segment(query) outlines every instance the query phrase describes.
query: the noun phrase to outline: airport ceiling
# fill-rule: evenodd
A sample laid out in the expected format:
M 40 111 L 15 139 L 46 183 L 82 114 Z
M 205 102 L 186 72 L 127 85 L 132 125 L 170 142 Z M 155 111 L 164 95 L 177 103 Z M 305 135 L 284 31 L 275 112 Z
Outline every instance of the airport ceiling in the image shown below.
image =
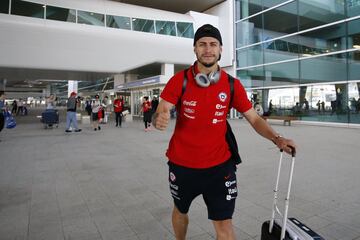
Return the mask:
M 0 86 L 5 84 L 5 90 L 7 91 L 24 92 L 44 89 L 50 84 L 62 83 L 66 80 L 77 80 L 94 81 L 99 79 L 113 76 L 116 73 L 104 73 L 84 72 L 52 70 L 30 69 L 8 68 L 0 67 Z M 184 13 L 191 11 L 203 12 L 212 7 L 226 0 L 203 0 L 199 1 L 189 0 L 111 0 L 113 1 L 153 8 L 180 13 Z M 140 76 L 147 76 L 152 70 L 148 68 L 154 67 L 153 72 L 157 72 L 159 68 L 158 64 L 150 64 L 149 66 L 131 70 L 127 73 L 133 74 L 137 74 Z

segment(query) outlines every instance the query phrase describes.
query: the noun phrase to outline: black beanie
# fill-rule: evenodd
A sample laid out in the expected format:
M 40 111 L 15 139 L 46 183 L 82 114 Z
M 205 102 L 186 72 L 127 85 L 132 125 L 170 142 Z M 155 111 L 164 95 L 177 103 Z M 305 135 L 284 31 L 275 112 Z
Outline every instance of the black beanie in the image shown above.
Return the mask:
M 221 35 L 218 29 L 215 27 L 209 24 L 206 24 L 197 29 L 197 30 L 194 37 L 194 41 L 193 45 L 195 46 L 197 40 L 198 40 L 203 37 L 211 37 L 215 38 L 219 41 L 221 46 L 222 46 L 222 40 Z

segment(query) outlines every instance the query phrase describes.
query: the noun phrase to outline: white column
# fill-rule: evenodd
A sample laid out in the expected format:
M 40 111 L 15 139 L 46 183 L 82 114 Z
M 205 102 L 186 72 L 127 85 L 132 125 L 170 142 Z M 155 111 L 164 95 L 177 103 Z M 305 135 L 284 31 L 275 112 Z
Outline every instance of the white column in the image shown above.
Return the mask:
M 5 91 L 6 89 L 6 87 L 7 79 L 1 79 L 0 82 L 0 91 Z
M 161 75 L 169 76 L 170 77 L 174 75 L 174 64 L 164 63 L 161 66 Z
M 115 75 L 114 76 L 114 90 L 115 92 L 119 90 L 118 89 L 117 87 L 120 85 L 123 85 L 125 82 L 125 74 L 117 74 Z
M 79 93 L 78 92 L 78 82 L 73 80 L 69 80 L 68 83 L 68 97 L 70 97 L 71 92 Z
M 126 117 L 126 121 L 132 122 L 133 121 L 134 109 L 134 95 L 132 90 L 130 93 L 130 106 L 131 114 L 128 114 Z

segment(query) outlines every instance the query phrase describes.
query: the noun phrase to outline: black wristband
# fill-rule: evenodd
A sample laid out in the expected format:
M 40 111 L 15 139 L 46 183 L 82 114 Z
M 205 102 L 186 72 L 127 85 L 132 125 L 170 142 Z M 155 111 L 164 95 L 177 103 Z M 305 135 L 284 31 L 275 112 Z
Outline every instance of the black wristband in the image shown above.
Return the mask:
M 279 134 L 278 133 L 275 137 L 271 138 L 271 141 L 276 145 L 277 145 L 276 143 L 276 139 L 277 141 L 280 137 L 281 138 L 283 137 Z

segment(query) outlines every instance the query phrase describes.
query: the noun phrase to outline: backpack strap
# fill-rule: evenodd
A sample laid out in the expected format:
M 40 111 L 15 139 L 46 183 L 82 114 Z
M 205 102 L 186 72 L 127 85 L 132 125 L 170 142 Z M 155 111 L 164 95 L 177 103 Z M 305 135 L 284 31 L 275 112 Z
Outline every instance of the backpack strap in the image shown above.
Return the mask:
M 230 85 L 230 97 L 229 108 L 229 112 L 232 106 L 232 104 L 234 93 L 234 78 L 229 74 L 227 74 L 229 83 Z
M 179 99 L 176 105 L 174 106 L 179 107 L 180 107 L 179 103 L 181 103 L 181 100 L 184 93 L 185 92 L 188 80 L 187 74 L 191 67 L 189 68 L 184 70 L 184 74 L 182 88 L 181 94 Z
M 183 80 L 182 91 L 180 99 L 182 97 L 186 89 L 187 84 L 188 80 L 187 74 L 190 68 L 186 69 L 184 71 L 184 78 Z

